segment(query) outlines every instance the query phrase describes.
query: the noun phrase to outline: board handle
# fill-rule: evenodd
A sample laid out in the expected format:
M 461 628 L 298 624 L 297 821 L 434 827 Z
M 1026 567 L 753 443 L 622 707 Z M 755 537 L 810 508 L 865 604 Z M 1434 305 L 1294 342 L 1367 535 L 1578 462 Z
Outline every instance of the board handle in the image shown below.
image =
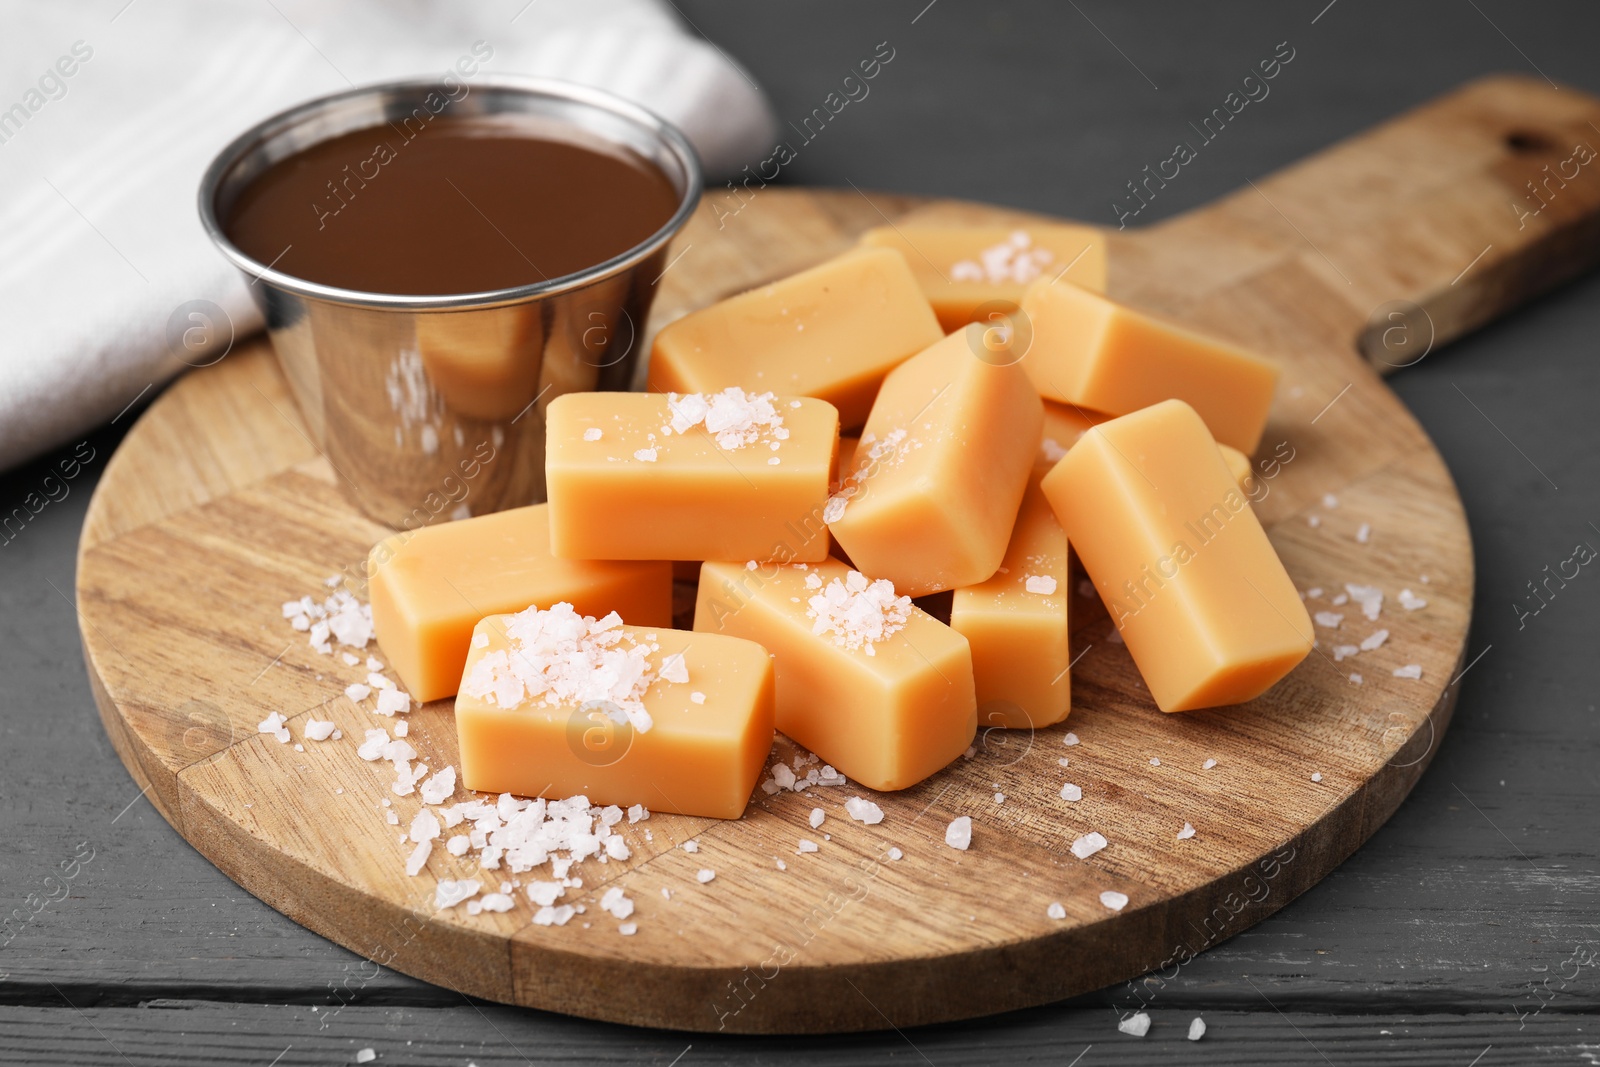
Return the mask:
M 1228 243 L 1255 270 L 1272 270 L 1274 256 L 1287 255 L 1334 293 L 1357 350 L 1383 374 L 1416 362 L 1432 350 L 1600 263 L 1600 99 L 1532 76 L 1498 75 L 1476 81 L 1249 185 L 1222 200 L 1150 229 L 1163 246 Z

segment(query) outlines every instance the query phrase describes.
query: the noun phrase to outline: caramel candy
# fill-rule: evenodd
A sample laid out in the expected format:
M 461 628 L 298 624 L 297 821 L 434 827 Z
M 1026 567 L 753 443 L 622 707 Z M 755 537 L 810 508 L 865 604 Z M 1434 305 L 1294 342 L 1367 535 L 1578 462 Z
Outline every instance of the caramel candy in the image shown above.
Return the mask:
M 967 226 L 903 223 L 865 231 L 859 242 L 864 246 L 894 248 L 903 254 L 946 331 L 953 331 L 970 322 L 988 320 L 979 314 L 986 304 L 1018 306 L 1028 285 L 1040 277 L 1074 283 L 1096 291 L 1104 291 L 1106 276 L 1106 248 L 1104 236 L 1095 228 L 1069 224 L 1029 224 L 1021 226 Z
M 776 674 L 776 724 L 781 730 L 853 780 L 875 790 L 899 790 L 915 784 L 958 758 L 972 742 L 977 726 L 972 661 L 968 640 L 897 595 L 887 581 L 872 582 L 837 560 L 814 565 L 757 565 L 711 562 L 703 564 L 694 622 L 696 632 L 726 634 L 757 641 L 772 653 Z
M 733 637 L 617 624 L 615 618 L 585 619 L 563 604 L 553 609 L 487 617 L 476 626 L 455 709 L 463 786 L 475 791 L 553 798 L 583 795 L 596 805 L 643 805 L 653 811 L 731 819 L 741 816 L 772 744 L 774 676 L 771 657 L 758 644 Z M 531 693 L 522 678 L 536 676 L 542 689 Z
M 828 402 L 807 398 L 776 398 L 731 389 L 711 396 L 604 392 L 567 394 L 552 403 L 547 414 L 546 472 L 553 553 L 566 558 L 701 560 L 822 560 L 829 547 L 821 516 L 828 494 L 838 434 L 838 414 Z
M 1021 309 L 1031 329 L 1031 343 L 1022 364 L 1043 397 L 1114 415 L 1123 415 L 1170 398 L 1183 400 L 1198 412 L 1216 440 L 1249 455 L 1255 451 L 1267 420 L 1279 369 L 1270 361 L 1230 343 L 1210 338 L 1071 284 L 1043 280 L 1028 287 Z
M 971 646 L 980 726 L 1041 727 L 1066 719 L 1070 709 L 1067 537 L 1039 486 L 1045 468 L 1036 467 L 1021 505 L 1006 553 L 999 570 L 985 582 L 954 590 L 949 625 L 968 639 Z
M 670 625 L 671 587 L 670 564 L 662 562 L 621 562 L 557 559 L 549 552 L 550 522 L 548 505 L 534 505 L 395 534 L 373 547 L 368 560 L 369 593 L 375 633 L 383 652 L 408 692 L 421 703 L 455 694 L 474 626 L 482 617 L 567 601 L 586 614 L 603 615 L 613 611 L 640 625 Z
M 855 565 L 871 577 L 888 579 L 905 595 L 917 596 L 985 581 L 999 566 L 1039 446 L 1043 416 L 1040 399 L 1020 366 L 984 347 L 985 328 L 971 324 L 906 361 L 888 376 L 877 398 L 844 485 L 829 501 L 826 517 L 831 531 Z
M 904 258 L 888 248 L 855 250 L 777 282 L 737 295 L 664 326 L 654 338 L 647 381 L 652 392 L 710 392 L 730 386 L 826 400 L 834 405 L 845 429 L 862 425 L 883 377 L 900 362 L 938 340 L 943 331 Z
M 1312 649 L 1312 623 L 1292 581 L 1198 414 L 1184 402 L 1171 399 L 1089 429 L 1042 481 L 1042 488 L 1113 619 L 1160 710 L 1174 712 L 1245 702 L 1261 694 L 1294 668 Z

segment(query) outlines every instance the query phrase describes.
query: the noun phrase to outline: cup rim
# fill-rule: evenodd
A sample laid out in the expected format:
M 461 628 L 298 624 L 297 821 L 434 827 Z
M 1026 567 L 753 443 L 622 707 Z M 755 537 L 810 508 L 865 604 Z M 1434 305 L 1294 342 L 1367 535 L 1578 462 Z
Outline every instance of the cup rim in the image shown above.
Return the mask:
M 499 74 L 474 77 L 472 88 L 508 91 L 529 96 L 553 98 L 592 107 L 631 122 L 661 141 L 684 169 L 685 185 L 677 210 L 658 230 L 637 245 L 584 270 L 520 286 L 451 294 L 410 294 L 378 293 L 315 282 L 276 269 L 243 252 L 230 240 L 216 214 L 216 199 L 227 176 L 247 153 L 265 141 L 342 102 L 394 93 L 450 92 L 450 87 L 435 76 L 400 79 L 355 87 L 315 97 L 277 112 L 245 130 L 220 150 L 204 172 L 198 190 L 199 215 L 204 230 L 224 256 L 254 280 L 306 297 L 340 304 L 395 311 L 458 310 L 504 306 L 575 290 L 628 270 L 666 245 L 695 211 L 703 193 L 703 173 L 696 151 L 680 129 L 654 112 L 606 90 L 562 79 Z

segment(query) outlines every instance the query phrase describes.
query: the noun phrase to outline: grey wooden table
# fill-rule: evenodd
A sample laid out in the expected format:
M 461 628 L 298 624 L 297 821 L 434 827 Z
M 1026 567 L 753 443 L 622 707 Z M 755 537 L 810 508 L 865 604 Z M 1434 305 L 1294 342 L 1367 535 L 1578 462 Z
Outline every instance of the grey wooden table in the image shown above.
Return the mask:
M 1429 429 L 1457 477 L 1472 525 L 1479 577 L 1472 655 L 1454 724 L 1423 781 L 1390 823 L 1327 880 L 1275 916 L 1196 959 L 1147 1006 L 1155 1025 L 1142 1040 L 1117 1033 L 1116 1016 L 1140 1002 L 1130 986 L 976 1023 L 810 1040 L 710 1037 L 632 1030 L 471 1001 L 375 966 L 297 926 L 244 893 L 201 858 L 142 800 L 103 736 L 84 677 L 71 598 L 76 537 L 93 483 L 133 414 L 79 446 L 85 472 L 0 552 L 0 911 L 29 913 L 0 936 L 0 1063 L 338 1065 L 370 1046 L 383 1064 L 641 1063 L 1143 1063 L 1600 1063 L 1600 717 L 1596 713 L 1600 578 L 1578 578 L 1537 615 L 1518 620 L 1525 585 L 1583 541 L 1600 547 L 1599 277 L 1590 276 L 1399 374 L 1391 382 Z M 1520 69 L 1600 92 L 1593 5 L 1471 0 L 1412 4 L 1314 0 L 1246 5 L 970 4 L 956 0 L 742 5 L 696 0 L 679 6 L 700 32 L 743 63 L 771 93 L 781 117 L 804 116 L 883 40 L 895 50 L 891 66 L 785 171 L 787 181 L 961 196 L 1106 222 L 1118 191 L 1282 40 L 1298 54 L 1266 100 L 1146 210 L 1150 220 L 1190 207 L 1484 72 Z M 39 486 L 54 457 L 0 476 L 4 512 Z M 1183 1040 L 1195 1013 L 1211 1027 L 1201 1043 Z

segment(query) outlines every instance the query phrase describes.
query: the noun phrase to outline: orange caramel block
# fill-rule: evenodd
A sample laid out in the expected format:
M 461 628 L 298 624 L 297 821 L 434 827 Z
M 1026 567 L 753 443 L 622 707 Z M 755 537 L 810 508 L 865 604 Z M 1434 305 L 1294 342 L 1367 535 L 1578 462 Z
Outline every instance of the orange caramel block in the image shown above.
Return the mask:
M 790 396 L 812 396 L 834 404 L 845 429 L 863 424 L 881 381 L 894 366 L 939 339 L 943 332 L 903 256 L 889 249 L 863 249 L 850 252 L 782 280 L 730 298 L 665 325 L 656 335 L 650 358 L 647 387 L 654 392 L 709 392 L 732 386 Z
M 1066 719 L 1070 709 L 1067 537 L 1039 486 L 1044 470 L 1036 467 L 1026 491 L 1001 568 L 987 581 L 953 591 L 949 626 L 966 637 L 971 646 L 980 724 L 984 726 L 1041 727 Z
M 979 319 L 985 304 L 1018 305 L 1028 284 L 1039 278 L 1059 278 L 1098 292 L 1105 289 L 1107 256 L 1104 236 L 1096 228 L 1067 224 L 1029 224 L 1022 226 L 962 226 L 907 223 L 870 229 L 861 236 L 861 246 L 891 248 L 901 251 L 946 332 Z
M 1121 416 L 1172 397 L 1186 402 L 1198 412 L 1216 440 L 1249 455 L 1255 451 L 1267 419 L 1279 370 L 1271 361 L 1227 342 L 1210 338 L 1076 286 L 1042 281 L 1029 286 L 1021 306 L 1032 331 L 1031 343 L 1022 364 L 1043 397 Z
M 893 600 L 902 623 L 885 625 L 884 637 L 850 646 L 854 626 L 844 623 L 817 633 L 815 598 L 826 599 L 839 581 L 838 594 L 858 596 L 868 583 L 841 561 L 830 560 L 816 565 L 763 565 L 752 571 L 743 564 L 710 562 L 703 564 L 694 622 L 696 632 L 728 634 L 755 640 L 772 652 L 776 673 L 776 722 L 779 729 L 858 783 L 877 790 L 899 790 L 915 784 L 957 759 L 972 742 L 977 725 L 971 652 L 965 638 L 900 597 Z
M 826 518 L 832 533 L 853 562 L 871 577 L 889 579 L 904 595 L 919 596 L 985 581 L 999 567 L 1039 444 L 1043 417 L 1041 401 L 1020 365 L 984 347 L 989 331 L 975 323 L 945 338 L 895 369 L 886 379 L 874 405 L 845 485 L 830 499 Z
M 1125 641 L 1159 708 L 1170 713 L 1244 702 L 1266 691 L 1304 658 L 1312 647 L 1312 623 L 1289 576 L 1196 411 L 1183 401 L 1169 400 L 1091 428 L 1043 480 L 1042 488 Z
M 468 695 L 466 680 L 485 657 L 508 649 L 507 615 L 495 615 L 479 622 L 455 710 L 463 786 L 475 791 L 549 797 L 587 796 L 594 805 L 643 805 L 652 811 L 735 820 L 743 813 L 773 741 L 774 674 L 771 657 L 756 643 L 727 636 L 633 626 L 619 627 L 631 637 L 656 646 L 648 657 L 658 669 L 666 658 L 681 654 L 688 682 L 654 681 L 640 699 L 652 722 L 645 731 L 601 701 L 554 706 L 529 700 L 513 707 L 502 707 L 491 697 Z
M 564 558 L 703 560 L 822 560 L 829 548 L 821 516 L 828 494 L 838 436 L 838 415 L 829 403 L 813 399 L 753 399 L 766 403 L 782 423 L 751 427 L 737 444 L 727 437 L 715 401 L 706 415 L 690 402 L 711 399 L 662 393 L 571 393 L 553 400 L 547 412 L 546 476 L 553 553 Z
M 1039 462 L 1048 466 L 1056 463 L 1087 429 L 1109 420 L 1114 416 L 1048 400 L 1044 404 L 1044 427 L 1040 450 Z M 1253 474 L 1251 460 L 1237 449 L 1220 443 L 1218 447 L 1231 474 L 1240 487 L 1248 492 Z
M 534 505 L 395 534 L 374 546 L 368 560 L 369 593 L 376 638 L 409 694 L 422 703 L 456 694 L 474 625 L 485 616 L 567 601 L 586 614 L 601 616 L 614 611 L 642 625 L 671 625 L 671 566 L 664 562 L 559 560 L 550 553 L 549 505 Z

